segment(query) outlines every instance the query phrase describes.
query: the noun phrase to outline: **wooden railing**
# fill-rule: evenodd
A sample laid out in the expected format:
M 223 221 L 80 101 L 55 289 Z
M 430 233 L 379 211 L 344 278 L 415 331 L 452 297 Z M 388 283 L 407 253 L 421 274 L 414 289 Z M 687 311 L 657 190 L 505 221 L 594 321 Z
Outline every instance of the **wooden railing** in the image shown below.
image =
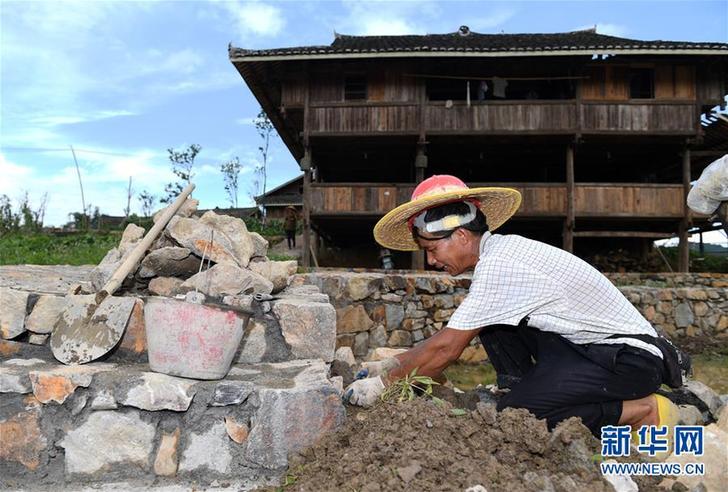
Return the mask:
M 605 102 L 566 100 L 544 100 L 540 101 L 475 101 L 468 105 L 460 101 L 447 105 L 441 101 L 428 102 L 421 106 L 415 102 L 348 102 L 311 104 L 308 123 L 311 135 L 343 135 L 360 136 L 384 134 L 393 135 L 417 135 L 421 129 L 427 134 L 508 134 L 519 133 L 542 134 L 575 133 L 622 133 L 693 134 L 697 131 L 696 107 L 692 102 L 666 102 L 644 101 Z
M 683 214 L 683 188 L 681 184 L 622 184 L 576 183 L 574 196 L 575 216 L 583 217 L 681 218 Z M 311 187 L 311 213 L 318 216 L 361 215 L 377 216 L 382 215 L 410 198 L 415 185 L 408 183 L 387 184 L 377 183 L 314 183 Z M 507 186 L 521 191 L 523 201 L 516 215 L 523 217 L 563 217 L 566 213 L 566 185 L 562 183 L 474 183 L 469 186 Z

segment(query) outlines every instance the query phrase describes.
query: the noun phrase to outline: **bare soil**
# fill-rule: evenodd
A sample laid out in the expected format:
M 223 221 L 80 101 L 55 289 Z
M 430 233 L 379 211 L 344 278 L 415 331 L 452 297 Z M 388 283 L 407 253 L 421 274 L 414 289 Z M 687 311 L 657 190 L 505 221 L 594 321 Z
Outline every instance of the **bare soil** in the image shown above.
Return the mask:
M 292 457 L 284 491 L 357 491 L 366 492 L 407 490 L 426 491 L 462 491 L 481 484 L 488 492 L 501 491 L 613 491 L 612 487 L 602 478 L 599 469 L 599 443 L 579 419 L 573 418 L 560 424 L 553 432 L 548 432 L 545 421 L 539 420 L 523 409 L 508 409 L 498 414 L 492 404 L 478 403 L 476 410 L 453 409 L 450 404 L 438 405 L 429 399 L 418 398 L 401 403 L 381 403 L 368 410 L 350 407 L 347 422 L 341 430 L 326 437 L 315 446 Z M 657 490 L 654 483 L 640 481 L 640 491 Z

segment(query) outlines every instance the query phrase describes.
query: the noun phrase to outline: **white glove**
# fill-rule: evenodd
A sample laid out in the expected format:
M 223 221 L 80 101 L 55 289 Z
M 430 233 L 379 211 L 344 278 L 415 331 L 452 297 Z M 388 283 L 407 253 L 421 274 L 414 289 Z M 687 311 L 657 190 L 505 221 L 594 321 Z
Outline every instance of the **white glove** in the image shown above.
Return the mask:
M 384 391 L 385 386 L 380 376 L 357 380 L 350 384 L 345 390 L 344 395 L 348 396 L 348 401 L 352 404 L 364 407 L 369 407 L 373 405 Z
M 362 370 L 367 368 L 368 372 L 368 377 L 380 376 L 400 366 L 400 363 L 398 359 L 394 357 L 390 357 L 380 361 L 376 361 L 364 362 L 361 364 Z

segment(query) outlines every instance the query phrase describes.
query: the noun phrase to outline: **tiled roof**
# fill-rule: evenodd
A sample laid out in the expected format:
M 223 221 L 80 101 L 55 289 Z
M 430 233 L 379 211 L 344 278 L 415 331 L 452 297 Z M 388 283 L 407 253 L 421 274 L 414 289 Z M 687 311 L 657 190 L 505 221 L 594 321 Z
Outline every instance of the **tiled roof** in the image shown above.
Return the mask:
M 398 53 L 428 52 L 432 53 L 449 52 L 471 52 L 475 53 L 506 52 L 598 51 L 612 50 L 616 52 L 643 50 L 704 50 L 717 51 L 728 54 L 728 43 L 667 41 L 657 40 L 647 41 L 629 39 L 597 34 L 593 29 L 563 33 L 541 34 L 481 34 L 468 31 L 464 36 L 460 31 L 448 34 L 385 36 L 354 36 L 337 34 L 332 44 L 327 46 L 311 46 L 257 50 L 247 50 L 239 48 L 230 48 L 230 58 L 236 57 L 355 54 Z

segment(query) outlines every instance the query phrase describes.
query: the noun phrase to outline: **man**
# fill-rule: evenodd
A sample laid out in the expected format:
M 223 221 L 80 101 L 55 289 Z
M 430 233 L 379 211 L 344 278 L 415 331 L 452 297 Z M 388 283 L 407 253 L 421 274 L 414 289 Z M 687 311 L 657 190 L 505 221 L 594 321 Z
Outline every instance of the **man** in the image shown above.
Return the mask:
M 383 247 L 400 250 L 424 249 L 429 264 L 454 276 L 474 269 L 469 294 L 453 314 L 446 327 L 416 347 L 394 358 L 369 365 L 369 377 L 355 382 L 347 388 L 351 403 L 368 406 L 374 403 L 387 385 L 417 368 L 417 374 L 438 378 L 446 367 L 455 361 L 472 339 L 478 335 L 497 373 L 499 386 L 511 388 L 499 402 L 498 408 L 521 407 L 546 420 L 549 428 L 572 416 L 578 416 L 597 437 L 604 425 L 675 425 L 676 409 L 667 399 L 653 394 L 664 380 L 663 352 L 652 341 L 658 334 L 608 279 L 584 261 L 563 250 L 515 235 L 499 235 L 490 233 L 511 217 L 520 205 L 520 193 L 508 188 L 469 188 L 457 177 L 444 175 L 428 178 L 415 189 L 411 201 L 392 210 L 375 225 L 374 236 Z

